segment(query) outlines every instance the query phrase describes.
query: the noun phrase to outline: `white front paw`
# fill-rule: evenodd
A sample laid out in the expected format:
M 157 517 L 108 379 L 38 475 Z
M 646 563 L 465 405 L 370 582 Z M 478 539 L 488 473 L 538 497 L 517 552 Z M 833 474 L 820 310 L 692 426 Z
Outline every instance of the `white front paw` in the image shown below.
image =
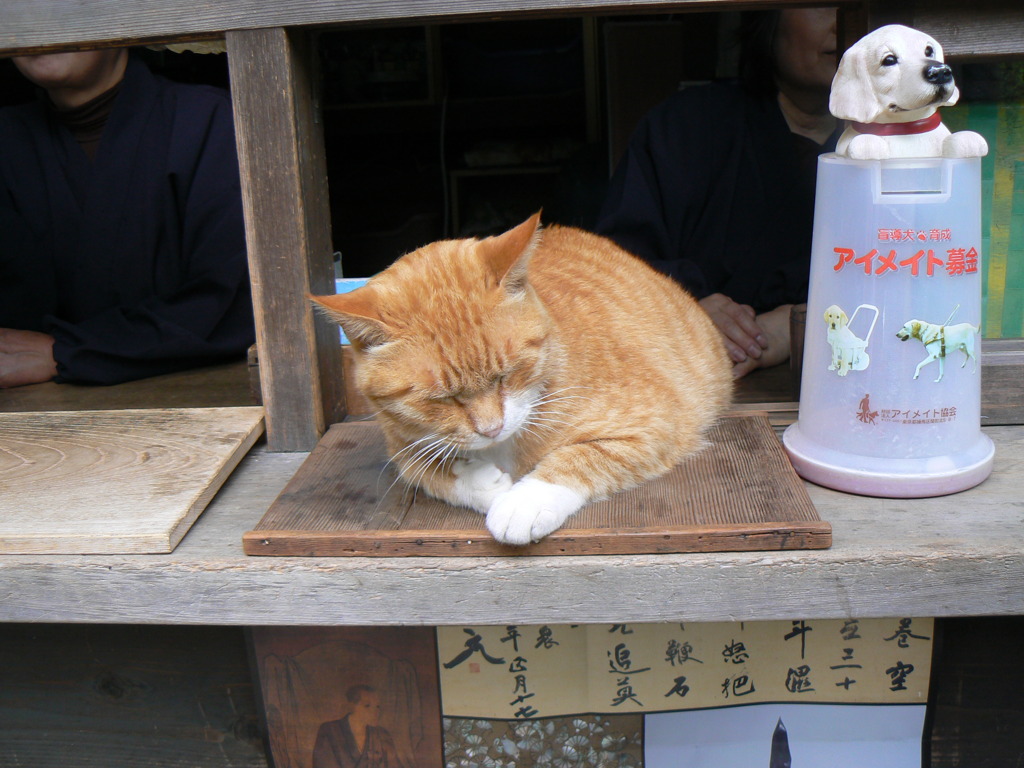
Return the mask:
M 888 159 L 891 154 L 891 148 L 887 141 L 881 137 L 870 134 L 861 134 L 854 137 L 850 142 L 846 155 L 852 159 L 877 160 Z
M 956 158 L 983 157 L 988 154 L 988 145 L 986 140 L 978 133 L 971 131 L 959 131 L 945 138 L 943 145 L 943 156 Z
M 573 490 L 564 486 L 530 478 L 524 478 L 495 499 L 487 514 L 486 525 L 496 540 L 505 544 L 522 545 L 539 540 L 558 528 L 587 501 L 584 496 Z
M 452 471 L 456 478 L 454 487 L 457 503 L 471 507 L 481 513 L 486 513 L 497 496 L 508 491 L 514 485 L 510 475 L 491 462 L 477 459 L 456 458 L 452 465 Z

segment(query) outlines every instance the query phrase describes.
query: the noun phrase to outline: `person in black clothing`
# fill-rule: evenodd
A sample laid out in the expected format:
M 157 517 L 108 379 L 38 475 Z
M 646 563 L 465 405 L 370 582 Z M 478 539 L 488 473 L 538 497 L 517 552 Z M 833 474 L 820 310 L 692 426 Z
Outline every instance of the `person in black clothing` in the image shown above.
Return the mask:
M 241 357 L 254 338 L 238 169 L 230 99 L 222 89 L 175 83 L 156 76 L 123 48 L 14 58 L 19 71 L 45 92 L 37 102 L 0 109 L 0 346 L 0 388 L 51 380 L 111 384 Z
M 811 243 L 817 155 L 834 150 L 840 127 L 828 111 L 829 91 L 836 67 L 835 9 L 793 9 L 745 14 L 741 26 L 740 79 L 683 89 L 649 112 L 638 126 L 613 177 L 595 229 L 679 281 L 700 300 L 724 336 L 737 378 L 758 367 L 782 363 L 789 355 L 789 313 L 792 304 L 806 301 Z

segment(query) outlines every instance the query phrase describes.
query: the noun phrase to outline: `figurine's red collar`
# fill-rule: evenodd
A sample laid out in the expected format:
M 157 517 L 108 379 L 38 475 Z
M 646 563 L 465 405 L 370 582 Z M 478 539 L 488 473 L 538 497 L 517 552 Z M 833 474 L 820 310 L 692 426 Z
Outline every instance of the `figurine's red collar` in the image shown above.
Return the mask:
M 941 123 L 941 118 L 939 112 L 935 112 L 929 117 L 910 122 L 898 123 L 870 123 L 850 122 L 851 127 L 859 133 L 871 134 L 881 136 L 911 135 L 928 132 L 938 127 Z

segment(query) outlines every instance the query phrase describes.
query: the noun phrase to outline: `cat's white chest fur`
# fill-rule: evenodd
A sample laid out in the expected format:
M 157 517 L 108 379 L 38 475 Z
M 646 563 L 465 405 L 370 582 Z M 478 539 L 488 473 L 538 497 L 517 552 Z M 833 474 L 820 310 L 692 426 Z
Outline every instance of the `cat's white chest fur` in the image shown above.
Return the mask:
M 586 498 L 578 492 L 564 486 L 550 483 L 527 476 L 514 483 L 510 472 L 514 470 L 513 441 L 507 440 L 456 460 L 452 470 L 456 476 L 456 494 L 462 503 L 486 515 L 486 525 L 496 540 L 507 544 L 522 545 L 537 541 L 557 529 L 586 502 Z
M 471 456 L 467 454 L 466 458 L 491 463 L 510 475 L 514 473 L 516 464 L 514 454 L 514 439 L 509 439 L 473 452 Z

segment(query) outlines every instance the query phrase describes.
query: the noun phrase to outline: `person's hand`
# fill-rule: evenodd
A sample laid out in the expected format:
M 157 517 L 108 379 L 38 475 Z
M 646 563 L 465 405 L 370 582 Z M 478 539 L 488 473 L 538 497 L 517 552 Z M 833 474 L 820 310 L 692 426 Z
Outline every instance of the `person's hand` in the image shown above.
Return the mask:
M 790 317 L 792 305 L 786 304 L 756 316 L 757 325 L 761 328 L 766 337 L 767 343 L 760 356 L 756 358 L 750 357 L 743 361 L 735 364 L 733 368 L 733 376 L 737 379 L 760 367 L 769 367 L 783 363 L 789 358 L 791 349 L 790 330 Z
M 0 328 L 0 388 L 8 388 L 48 381 L 57 375 L 57 366 L 53 356 L 54 338 L 47 334 L 38 332 Z
M 758 322 L 756 314 L 752 307 L 739 304 L 730 298 L 720 293 L 714 293 L 699 301 L 723 336 L 726 348 L 734 364 L 746 363 L 752 357 L 755 361 L 761 357 L 769 342 L 767 335 Z

